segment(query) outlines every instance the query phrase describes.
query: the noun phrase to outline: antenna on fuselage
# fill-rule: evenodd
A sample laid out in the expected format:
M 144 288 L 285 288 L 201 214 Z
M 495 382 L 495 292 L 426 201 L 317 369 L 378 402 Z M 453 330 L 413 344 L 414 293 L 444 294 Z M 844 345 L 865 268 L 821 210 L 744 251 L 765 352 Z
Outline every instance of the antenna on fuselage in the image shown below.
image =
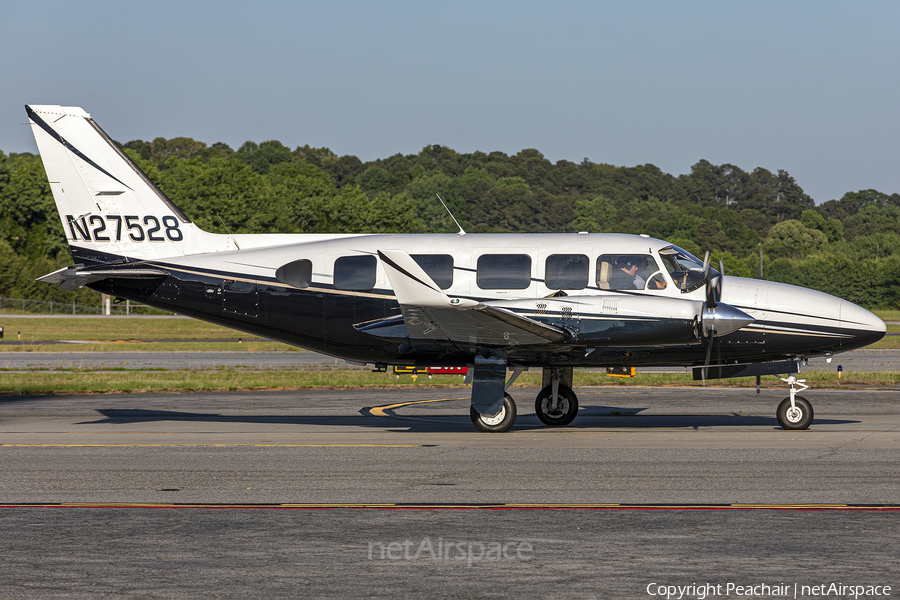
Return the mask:
M 438 194 L 435 194 L 445 209 L 451 217 L 459 229 L 459 235 L 465 235 L 466 233 L 455 218 L 450 210 Z
M 232 241 L 239 251 L 241 250 L 240 246 L 239 246 L 235 237 L 232 233 L 230 229 L 220 215 L 216 211 L 215 213 L 216 215 L 222 223 L 232 240 Z

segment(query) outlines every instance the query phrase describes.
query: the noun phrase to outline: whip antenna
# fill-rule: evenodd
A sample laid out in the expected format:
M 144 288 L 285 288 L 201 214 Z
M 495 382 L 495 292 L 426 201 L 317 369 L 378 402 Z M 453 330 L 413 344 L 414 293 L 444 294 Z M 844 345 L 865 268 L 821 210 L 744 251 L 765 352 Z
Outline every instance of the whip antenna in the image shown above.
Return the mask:
M 458 235 L 465 235 L 466 233 L 455 218 L 450 210 L 438 194 L 435 194 L 445 209 L 451 217 L 451 218 L 459 229 Z
M 232 233 L 230 229 L 220 215 L 216 211 L 215 213 L 216 215 L 222 223 L 238 250 L 241 250 L 240 246 L 239 246 L 235 237 Z

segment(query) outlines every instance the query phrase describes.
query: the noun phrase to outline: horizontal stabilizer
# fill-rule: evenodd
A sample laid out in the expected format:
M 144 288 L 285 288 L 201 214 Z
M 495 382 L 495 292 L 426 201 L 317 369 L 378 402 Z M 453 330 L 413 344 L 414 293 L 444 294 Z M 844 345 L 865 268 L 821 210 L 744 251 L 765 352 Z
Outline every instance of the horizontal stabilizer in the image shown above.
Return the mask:
M 37 281 L 54 284 L 58 284 L 61 289 L 70 290 L 75 290 L 88 284 L 107 279 L 160 279 L 168 277 L 170 273 L 159 268 L 132 266 L 97 268 L 87 268 L 82 265 L 74 265 L 60 269 L 37 279 Z

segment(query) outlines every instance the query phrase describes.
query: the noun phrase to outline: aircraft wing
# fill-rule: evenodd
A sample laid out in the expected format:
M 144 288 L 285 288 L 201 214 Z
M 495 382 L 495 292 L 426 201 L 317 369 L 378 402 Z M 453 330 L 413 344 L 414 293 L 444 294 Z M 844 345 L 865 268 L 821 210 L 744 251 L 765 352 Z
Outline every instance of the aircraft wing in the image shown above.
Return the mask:
M 517 314 L 513 311 L 465 298 L 452 298 L 446 295 L 424 270 L 403 250 L 383 250 L 378 252 L 400 306 L 403 318 L 403 328 L 396 318 L 364 324 L 357 329 L 376 336 L 392 339 L 406 337 L 413 342 L 438 343 L 444 342 L 501 347 L 561 343 L 571 338 L 568 331 Z

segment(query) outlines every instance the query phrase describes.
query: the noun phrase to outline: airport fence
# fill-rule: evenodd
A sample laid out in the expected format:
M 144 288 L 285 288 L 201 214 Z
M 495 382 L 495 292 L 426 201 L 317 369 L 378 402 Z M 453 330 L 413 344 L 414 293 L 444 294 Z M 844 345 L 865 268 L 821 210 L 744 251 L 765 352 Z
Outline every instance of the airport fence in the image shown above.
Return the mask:
M 4 314 L 39 314 L 96 315 L 107 314 L 102 305 L 86 305 L 78 304 L 74 301 L 70 303 L 31 299 L 0 297 L 0 311 Z M 164 314 L 160 311 L 140 304 L 126 301 L 123 303 L 109 305 L 109 315 L 153 314 Z

